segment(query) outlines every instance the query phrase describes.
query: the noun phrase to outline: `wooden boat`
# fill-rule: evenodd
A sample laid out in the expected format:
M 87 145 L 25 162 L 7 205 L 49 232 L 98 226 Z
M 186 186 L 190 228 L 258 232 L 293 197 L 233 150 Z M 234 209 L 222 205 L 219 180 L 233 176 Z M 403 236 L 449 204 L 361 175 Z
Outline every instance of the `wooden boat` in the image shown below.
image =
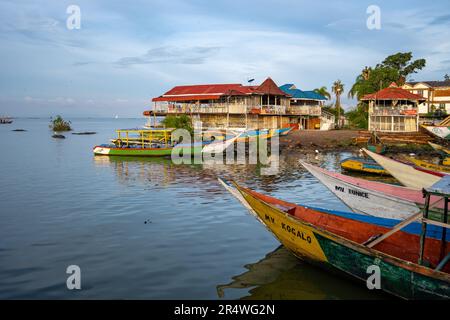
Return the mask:
M 314 166 L 300 160 L 301 164 L 336 196 L 350 208 L 353 212 L 380 217 L 395 219 L 402 219 L 407 218 L 420 211 L 424 204 L 424 199 L 421 191 L 405 187 L 361 179 L 326 170 L 322 168 Z M 441 202 L 435 207 L 442 209 L 444 204 Z M 437 200 L 433 198 L 433 203 Z
M 440 153 L 444 156 L 449 156 L 450 154 L 450 149 L 448 149 L 445 147 L 438 144 L 432 143 L 433 142 L 428 142 L 428 143 L 432 148 Z
M 373 159 L 394 177 L 401 183 L 406 186 L 412 188 L 420 190 L 424 188 L 429 187 L 435 183 L 440 180 L 440 177 L 429 172 L 425 172 L 424 170 L 418 170 L 412 166 L 406 164 L 383 156 L 372 152 L 366 149 L 362 150 Z
M 450 266 L 447 262 L 450 258 L 450 248 L 445 240 L 441 241 L 431 238 L 427 238 L 423 232 L 420 237 L 400 230 L 400 226 L 389 228 L 319 212 L 303 206 L 296 205 L 267 196 L 235 184 L 236 188 L 266 226 L 284 246 L 293 252 L 297 257 L 311 262 L 316 265 L 334 269 L 364 281 L 368 282 L 368 267 L 375 266 L 381 270 L 381 289 L 396 296 L 408 299 L 450 299 Z M 425 231 L 429 220 L 424 220 Z M 402 224 L 412 223 L 412 219 Z M 414 216 L 415 220 L 420 216 Z
M 304 206 L 311 210 L 311 212 L 319 212 L 325 214 L 337 216 L 344 218 L 363 222 L 387 228 L 392 228 L 402 222 L 402 219 L 388 218 L 371 214 L 367 215 L 358 213 L 334 210 L 309 206 Z M 260 219 L 257 214 L 235 187 L 232 186 L 231 183 L 220 178 L 218 179 L 228 192 L 232 194 L 236 199 L 245 206 L 248 211 L 262 223 L 265 224 L 264 220 Z M 415 235 L 420 235 L 422 227 L 420 223 L 414 222 L 405 226 L 401 231 Z M 443 234 L 441 227 L 435 226 L 430 226 L 427 230 L 427 237 L 438 239 L 441 239 Z M 438 221 L 442 219 L 442 214 L 434 215 L 434 216 Z M 450 240 L 450 234 L 446 232 L 445 236 L 448 242 Z M 296 206 L 302 206 L 304 205 L 289 203 L 289 205 Z M 414 216 L 421 212 L 419 210 L 414 213 Z M 410 214 L 407 218 L 411 218 Z M 438 197 L 432 197 L 435 199 Z M 439 201 L 441 204 L 443 201 Z
M 422 125 L 422 127 L 434 135 L 440 138 L 445 139 L 450 139 L 450 127 L 448 126 L 430 126 Z
M 171 134 L 174 129 L 123 129 L 117 130 L 118 138 L 112 140 L 113 144 L 104 144 L 96 146 L 92 149 L 95 155 L 119 156 L 134 156 L 157 157 L 171 156 L 173 152 L 186 154 L 187 153 L 194 155 L 202 152 L 204 144 L 203 142 L 172 144 L 171 138 Z
M 287 136 L 293 129 L 293 127 L 288 127 L 286 128 L 278 129 L 278 132 L 279 136 Z
M 443 165 L 439 165 L 431 163 L 411 157 L 407 157 L 405 158 L 416 166 L 438 172 L 446 173 L 450 173 L 450 167 L 445 166 Z
M 370 137 L 368 140 L 367 145 L 367 149 L 373 152 L 380 154 L 384 154 L 386 151 L 386 147 L 382 142 L 375 132 L 372 132 Z
M 236 136 L 232 138 L 228 139 L 224 141 L 219 141 L 208 144 L 202 148 L 202 153 L 208 153 L 213 154 L 211 153 L 217 154 L 222 153 L 234 143 L 243 133 L 241 133 Z
M 340 164 L 341 168 L 348 171 L 353 171 L 374 174 L 389 175 L 388 171 L 387 171 L 381 166 L 371 159 L 362 158 L 360 157 L 352 157 L 343 160 Z

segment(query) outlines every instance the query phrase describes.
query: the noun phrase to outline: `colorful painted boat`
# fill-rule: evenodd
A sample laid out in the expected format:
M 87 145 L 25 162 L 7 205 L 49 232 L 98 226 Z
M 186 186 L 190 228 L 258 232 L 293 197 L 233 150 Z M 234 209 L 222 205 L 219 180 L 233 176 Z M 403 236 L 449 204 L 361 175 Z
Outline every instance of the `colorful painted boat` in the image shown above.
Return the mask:
M 373 159 L 401 183 L 406 186 L 412 188 L 420 190 L 424 188 L 429 187 L 441 179 L 439 176 L 432 174 L 423 170 L 418 170 L 412 166 L 383 156 L 372 152 L 365 149 L 362 150 Z
M 435 150 L 441 153 L 441 155 L 446 156 L 450 156 L 450 149 L 448 149 L 445 147 L 438 144 L 432 143 L 433 142 L 428 142 L 429 145 Z
M 348 219 L 364 222 L 387 228 L 392 228 L 399 224 L 402 220 L 401 219 L 387 218 L 371 214 L 367 215 L 358 213 L 334 210 L 309 206 L 298 204 L 282 202 L 289 206 L 300 206 L 305 207 L 315 212 L 319 212 L 325 214 L 333 215 Z M 264 220 L 261 220 L 257 214 L 245 199 L 231 183 L 219 177 L 218 179 L 228 192 L 234 196 L 248 211 L 262 223 L 265 224 Z M 414 222 L 401 229 L 403 231 L 415 235 L 420 235 L 422 227 L 420 223 Z M 427 229 L 427 237 L 438 239 L 442 239 L 442 228 L 437 226 L 429 226 Z M 450 241 L 450 234 L 446 232 L 446 237 L 447 241 Z M 443 217 L 440 214 L 438 221 Z
M 402 231 L 398 231 L 371 247 L 367 245 L 373 237 L 391 231 L 391 229 L 359 221 L 319 212 L 309 208 L 288 203 L 253 191 L 235 184 L 237 189 L 267 227 L 281 243 L 298 257 L 320 266 L 337 270 L 366 282 L 371 274 L 369 267 L 376 267 L 380 269 L 381 285 L 382 290 L 396 296 L 408 299 L 450 299 L 450 267 L 448 263 L 440 269 L 434 270 L 441 263 L 441 243 L 438 239 L 426 238 L 427 246 L 421 247 L 422 239 L 418 236 Z M 417 263 L 420 258 L 428 262 L 429 268 Z M 450 246 L 446 245 L 445 250 L 445 255 L 449 254 Z M 423 255 L 419 254 L 423 248 Z
M 342 160 L 340 164 L 341 168 L 348 171 L 353 171 L 373 174 L 388 175 L 390 174 L 381 166 L 371 159 L 367 159 L 358 157 L 353 157 Z
M 428 126 L 422 125 L 423 129 L 424 128 L 431 133 L 436 136 L 443 139 L 450 139 L 450 127 L 446 126 Z
M 427 161 L 422 160 L 411 157 L 407 157 L 405 158 L 416 166 L 426 169 L 446 174 L 450 173 L 450 167 L 445 166 L 443 165 L 439 165 L 427 162 Z
M 300 160 L 299 162 L 315 177 L 331 191 L 336 196 L 350 208 L 353 212 L 380 217 L 395 219 L 405 219 L 420 211 L 424 204 L 424 200 L 422 191 L 405 187 L 372 181 L 349 176 L 334 172 L 318 167 L 312 165 Z M 443 200 L 435 206 L 438 209 L 443 209 Z M 441 216 L 441 210 L 436 210 L 435 216 Z M 433 202 L 439 200 L 436 198 L 432 198 Z
M 286 128 L 278 129 L 278 134 L 281 136 L 287 136 L 293 129 L 293 127 L 288 127 Z
M 159 157 L 170 156 L 174 153 L 179 154 L 185 154 L 189 153 L 193 155 L 201 153 L 205 143 L 203 142 L 185 143 L 173 144 L 171 140 L 171 135 L 174 129 L 121 129 L 117 131 L 117 139 L 113 139 L 111 144 L 104 144 L 96 146 L 92 149 L 95 155 L 117 156 L 132 156 Z

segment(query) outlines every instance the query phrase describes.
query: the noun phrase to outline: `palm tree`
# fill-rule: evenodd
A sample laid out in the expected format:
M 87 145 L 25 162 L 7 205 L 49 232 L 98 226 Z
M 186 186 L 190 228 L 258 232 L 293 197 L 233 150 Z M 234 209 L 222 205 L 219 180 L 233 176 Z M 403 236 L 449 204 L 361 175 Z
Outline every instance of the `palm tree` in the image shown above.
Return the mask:
M 319 94 L 320 94 L 326 98 L 327 100 L 331 98 L 331 94 L 328 91 L 326 86 L 322 86 L 322 87 L 314 89 L 313 91 Z
M 340 97 L 344 90 L 344 84 L 340 81 L 342 80 L 338 80 L 333 83 L 332 90 L 336 97 L 336 101 L 335 105 L 337 117 L 338 126 L 339 128 L 340 121 L 339 123 L 340 117 L 340 112 L 341 106 L 340 101 Z
M 363 69 L 361 74 L 364 80 L 368 80 L 370 76 L 371 70 L 372 70 L 371 68 L 366 66 L 364 69 Z

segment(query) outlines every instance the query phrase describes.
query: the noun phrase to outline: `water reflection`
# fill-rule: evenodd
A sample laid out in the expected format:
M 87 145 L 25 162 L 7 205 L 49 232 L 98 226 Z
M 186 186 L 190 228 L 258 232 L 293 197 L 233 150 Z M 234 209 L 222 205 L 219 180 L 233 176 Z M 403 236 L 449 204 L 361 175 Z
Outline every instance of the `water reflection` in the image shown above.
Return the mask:
M 248 271 L 232 277 L 231 283 L 216 286 L 218 298 L 225 298 L 227 290 L 236 289 L 247 289 L 251 288 L 246 295 L 240 298 L 246 300 L 283 300 L 312 299 L 316 300 L 329 299 L 384 299 L 389 298 L 381 292 L 375 293 L 364 288 L 364 284 L 360 283 L 359 287 L 355 286 L 353 282 L 348 279 L 342 278 L 332 273 L 328 273 L 306 263 L 298 259 L 282 246 L 269 253 L 262 259 L 255 263 L 248 264 L 244 266 Z

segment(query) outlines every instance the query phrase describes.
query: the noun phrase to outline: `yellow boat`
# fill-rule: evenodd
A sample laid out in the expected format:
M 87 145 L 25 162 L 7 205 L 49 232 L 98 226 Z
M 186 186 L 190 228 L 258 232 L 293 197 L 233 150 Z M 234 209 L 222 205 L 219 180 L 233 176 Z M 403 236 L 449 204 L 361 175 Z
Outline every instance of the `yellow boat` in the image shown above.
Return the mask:
M 389 173 L 382 167 L 373 160 L 372 159 L 368 159 L 356 157 L 352 157 L 342 161 L 340 165 L 345 170 L 350 171 L 354 171 L 373 174 L 389 175 Z
M 439 165 L 431 163 L 421 160 L 410 157 L 406 157 L 406 159 L 415 165 L 422 168 L 440 172 L 450 173 L 450 167 L 448 166 L 443 165 Z

